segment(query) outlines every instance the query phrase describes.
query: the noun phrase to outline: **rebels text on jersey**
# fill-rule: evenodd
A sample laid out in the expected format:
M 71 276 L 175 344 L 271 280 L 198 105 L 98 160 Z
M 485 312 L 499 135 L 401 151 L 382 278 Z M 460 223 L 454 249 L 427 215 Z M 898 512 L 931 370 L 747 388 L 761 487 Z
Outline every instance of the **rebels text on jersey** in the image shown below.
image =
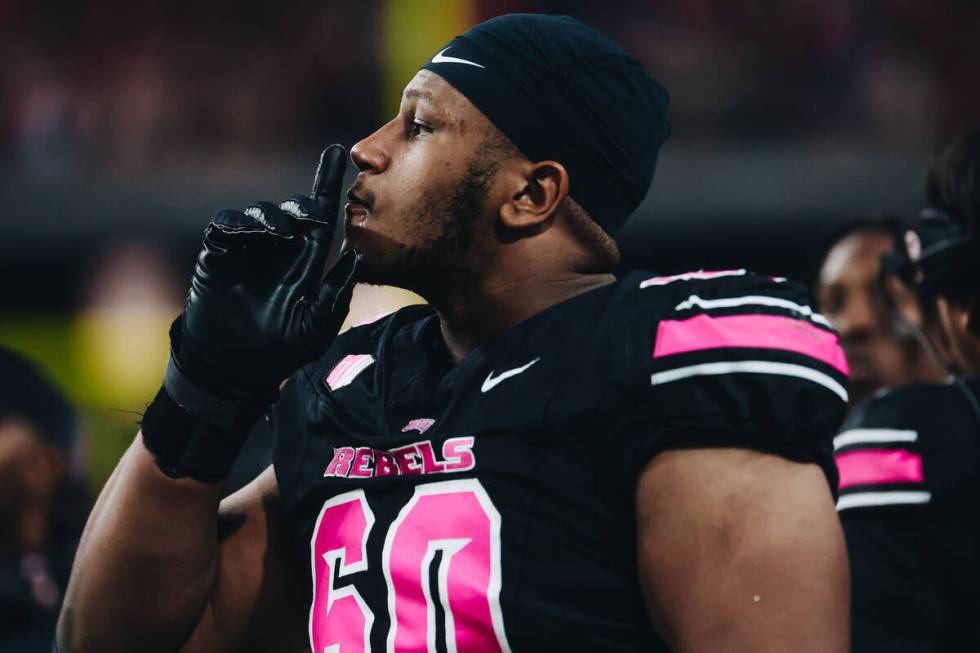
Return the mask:
M 980 397 L 980 377 L 974 377 L 966 387 L 952 384 L 916 384 L 881 394 L 854 410 L 834 442 L 840 481 L 838 507 L 847 541 L 852 574 L 853 650 L 857 653 L 908 651 L 980 651 L 980 632 L 975 621 L 980 610 L 980 436 L 980 420 L 965 392 Z
M 844 412 L 846 365 L 834 331 L 808 307 L 806 292 L 798 285 L 752 275 L 740 270 L 661 277 L 637 273 L 544 310 L 452 365 L 431 307 L 417 306 L 342 334 L 322 359 L 287 382 L 273 415 L 277 438 L 275 467 L 296 555 L 309 567 L 309 633 L 312 650 L 371 651 L 665 651 L 649 621 L 637 577 L 634 498 L 637 476 L 653 456 L 671 447 L 740 446 L 820 464 L 836 487 L 831 440 Z

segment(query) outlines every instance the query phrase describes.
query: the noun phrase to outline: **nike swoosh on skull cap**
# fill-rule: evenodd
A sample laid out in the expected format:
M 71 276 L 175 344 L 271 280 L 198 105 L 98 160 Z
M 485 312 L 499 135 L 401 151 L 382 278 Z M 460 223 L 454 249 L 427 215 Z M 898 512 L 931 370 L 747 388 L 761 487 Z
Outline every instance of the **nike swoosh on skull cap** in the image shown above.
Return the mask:
M 444 56 L 444 53 L 452 46 L 450 46 L 437 53 L 430 62 L 435 64 L 440 63 L 453 63 L 469 65 L 481 68 L 486 68 L 483 65 L 467 60 L 460 58 Z

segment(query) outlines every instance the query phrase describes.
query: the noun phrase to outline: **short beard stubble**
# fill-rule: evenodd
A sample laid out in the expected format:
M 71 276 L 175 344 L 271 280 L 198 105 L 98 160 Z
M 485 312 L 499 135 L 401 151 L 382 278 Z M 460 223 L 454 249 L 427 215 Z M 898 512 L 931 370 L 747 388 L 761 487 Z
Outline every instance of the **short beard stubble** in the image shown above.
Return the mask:
M 365 265 L 359 272 L 359 280 L 364 283 L 392 285 L 411 290 L 434 304 L 473 285 L 480 275 L 474 267 L 472 253 L 477 242 L 480 221 L 485 211 L 488 191 L 500 166 L 501 158 L 494 149 L 482 146 L 471 161 L 461 179 L 452 187 L 433 190 L 423 197 L 419 205 L 402 212 L 399 219 L 412 219 L 420 228 L 419 241 L 413 244 L 395 243 L 390 251 L 386 252 L 382 260 Z M 434 230 L 432 225 L 439 226 L 435 236 L 424 234 Z

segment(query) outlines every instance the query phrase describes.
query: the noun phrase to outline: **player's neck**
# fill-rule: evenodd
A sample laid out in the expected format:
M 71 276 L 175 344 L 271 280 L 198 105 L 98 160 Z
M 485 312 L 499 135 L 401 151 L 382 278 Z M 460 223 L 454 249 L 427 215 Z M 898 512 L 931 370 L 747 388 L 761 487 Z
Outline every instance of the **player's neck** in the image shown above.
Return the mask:
M 439 315 L 442 336 L 453 361 L 457 363 L 476 347 L 490 342 L 521 322 L 546 309 L 582 293 L 615 282 L 613 274 L 591 274 L 565 273 L 528 277 L 496 283 L 488 281 L 459 293 L 431 302 Z

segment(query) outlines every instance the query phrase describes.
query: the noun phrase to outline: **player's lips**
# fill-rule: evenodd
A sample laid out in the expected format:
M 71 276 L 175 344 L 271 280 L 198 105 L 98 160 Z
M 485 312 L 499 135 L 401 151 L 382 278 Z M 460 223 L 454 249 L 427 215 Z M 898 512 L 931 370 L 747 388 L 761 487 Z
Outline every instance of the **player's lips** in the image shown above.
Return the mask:
M 345 206 L 345 212 L 349 221 L 355 216 L 360 216 L 362 215 L 366 217 L 369 212 L 368 207 L 358 202 L 348 202 Z
M 852 381 L 862 381 L 877 378 L 877 366 L 874 356 L 863 347 L 852 347 L 844 346 L 845 356 L 848 362 L 849 370 L 849 376 Z
M 353 188 L 347 192 L 349 201 L 345 206 L 346 221 L 348 226 L 352 225 L 358 226 L 366 220 L 370 211 L 370 205 L 369 201 L 354 192 Z

